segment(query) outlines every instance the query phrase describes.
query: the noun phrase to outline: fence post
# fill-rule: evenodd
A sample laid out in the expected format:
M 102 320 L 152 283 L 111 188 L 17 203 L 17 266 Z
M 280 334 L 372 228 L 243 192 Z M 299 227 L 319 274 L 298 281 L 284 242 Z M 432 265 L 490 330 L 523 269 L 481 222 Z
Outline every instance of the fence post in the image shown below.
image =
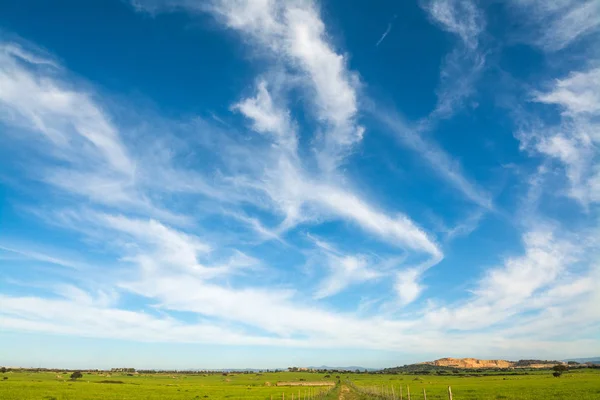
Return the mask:
M 392 396 L 392 400 L 396 400 L 395 391 L 394 392 L 394 388 L 393 384 L 391 388 Z
M 453 396 L 452 398 L 452 393 L 451 388 L 452 387 L 448 386 L 448 392 L 449 400 L 452 400 Z
M 407 386 L 407 399 L 410 400 L 411 400 L 410 391 L 408 384 Z
M 400 389 L 400 400 L 403 400 L 403 388 L 401 384 Z
M 426 393 L 425 387 L 424 389 L 423 387 L 423 392 L 424 400 L 427 400 Z

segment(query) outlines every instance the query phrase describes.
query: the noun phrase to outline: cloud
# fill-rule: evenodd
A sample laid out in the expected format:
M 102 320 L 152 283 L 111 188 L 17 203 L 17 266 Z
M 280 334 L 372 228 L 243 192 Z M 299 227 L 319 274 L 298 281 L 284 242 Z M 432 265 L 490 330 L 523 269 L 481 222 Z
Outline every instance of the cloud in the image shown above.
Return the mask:
M 417 282 L 421 274 L 419 270 L 412 268 L 398 272 L 396 276 L 395 288 L 398 294 L 401 304 L 407 304 L 413 302 L 421 293 L 424 288 Z
M 420 133 L 418 129 L 410 126 L 396 113 L 392 110 L 372 109 L 373 115 L 405 146 L 415 151 L 422 156 L 436 174 L 446 181 L 474 203 L 487 210 L 492 210 L 494 206 L 491 196 L 484 190 L 468 179 L 462 171 L 460 164 L 456 161 L 435 143 L 427 140 L 424 133 Z
M 31 248 L 25 249 L 17 248 L 11 245 L 0 244 L 0 250 L 12 253 L 17 254 L 25 258 L 52 264 L 63 267 L 74 269 L 82 269 L 83 265 L 82 263 L 64 258 L 46 254 L 42 252 L 32 250 Z
M 475 91 L 474 87 L 485 66 L 486 54 L 481 48 L 480 38 L 486 28 L 486 23 L 484 14 L 473 1 L 442 0 L 422 1 L 421 6 L 427 13 L 431 21 L 445 31 L 457 36 L 460 40 L 459 44 L 445 57 L 440 70 L 440 82 L 437 92 L 438 101 L 435 108 L 422 123 L 423 130 L 431 130 L 440 119 L 448 118 L 464 105 L 465 100 L 473 95 Z
M 346 68 L 346 57 L 337 53 L 327 38 L 325 26 L 314 3 L 309 1 L 303 2 L 224 2 L 216 1 L 205 7 L 198 7 L 191 3 L 170 4 L 191 12 L 208 12 L 229 28 L 241 32 L 251 48 L 268 53 L 265 57 L 273 57 L 287 69 L 284 73 L 266 74 L 257 82 L 255 95 L 240 100 L 231 107 L 249 119 L 253 130 L 272 139 L 275 147 L 261 150 L 261 161 L 249 161 L 254 167 L 253 178 L 235 181 L 247 190 L 256 191 L 261 202 L 268 201 L 285 219 L 275 228 L 252 224 L 262 236 L 266 230 L 278 233 L 290 231 L 300 224 L 308 224 L 333 219 L 343 219 L 354 223 L 365 231 L 392 245 L 428 255 L 432 265 L 443 259 L 443 253 L 433 238 L 408 217 L 400 213 L 392 217 L 368 203 L 352 190 L 335 183 L 337 168 L 362 136 L 363 128 L 357 123 L 359 78 Z M 311 162 L 299 158 L 296 125 L 291 113 L 286 107 L 285 95 L 291 82 L 296 82 L 300 76 L 304 89 L 314 92 L 310 106 L 314 109 L 318 127 L 313 139 L 316 164 L 321 168 L 316 173 L 306 166 Z M 147 9 L 152 11 L 169 10 L 156 3 L 149 3 Z
M 4 119 L 11 118 L 11 123 L 21 124 L 42 134 L 62 152 L 58 155 L 64 159 L 82 162 L 84 156 L 93 156 L 92 160 L 107 166 L 115 173 L 126 177 L 131 175 L 135 168 L 122 143 L 117 132 L 104 113 L 86 93 L 74 91 L 52 78 L 51 72 L 34 71 L 34 67 L 45 64 L 55 65 L 23 50 L 17 52 L 13 51 L 14 46 L 4 45 L 1 56 L 0 85 L 1 89 L 0 103 L 3 107 L 2 115 Z M 86 148 L 87 144 L 98 151 L 88 151 L 82 155 L 74 148 L 78 145 L 81 150 Z M 36 73 L 42 72 L 41 76 Z
M 552 226 L 542 226 L 523 234 L 524 255 L 507 258 L 502 265 L 488 270 L 472 291 L 474 297 L 453 307 L 443 307 L 431 310 L 424 316 L 425 320 L 437 326 L 467 331 L 498 325 L 513 320 L 512 325 L 521 318 L 540 313 L 550 306 L 556 306 L 566 300 L 558 294 L 564 292 L 566 281 L 570 280 L 570 271 L 573 271 L 583 255 L 586 244 L 578 245 L 566 238 L 559 238 Z M 582 286 L 582 294 L 590 294 L 587 287 Z M 593 265 L 588 273 L 595 274 Z M 589 302 L 589 295 L 584 300 Z M 572 292 L 573 297 L 578 293 Z
M 257 85 L 257 92 L 256 97 L 244 99 L 240 103 L 234 104 L 232 108 L 253 121 L 253 130 L 260 133 L 269 133 L 275 136 L 275 142 L 291 153 L 295 153 L 297 149 L 297 141 L 296 130 L 291 121 L 289 112 L 283 109 L 276 109 L 270 94 L 267 88 L 267 81 L 261 80 Z
M 598 145 L 600 141 L 597 118 L 600 114 L 600 97 L 596 94 L 600 89 L 600 69 L 597 68 L 582 72 L 575 72 L 563 79 L 556 80 L 549 91 L 533 92 L 534 101 L 560 107 L 562 118 L 557 125 L 549 124 L 531 129 L 523 128 L 517 133 L 517 137 L 521 142 L 522 148 L 542 155 L 563 165 L 570 185 L 568 195 L 578 201 L 584 206 L 600 201 L 600 166 L 598 162 Z
M 301 223 L 320 223 L 324 219 L 341 219 L 353 222 L 365 232 L 399 249 L 408 249 L 427 256 L 436 263 L 444 256 L 433 239 L 404 214 L 390 216 L 348 189 L 306 171 L 298 154 L 295 123 L 281 101 L 274 102 L 268 82 L 258 80 L 256 94 L 233 104 L 232 109 L 249 119 L 253 130 L 266 138 L 267 143 L 250 148 L 224 133 L 216 142 L 205 142 L 209 150 L 219 149 L 225 176 L 209 185 L 205 177 L 173 166 L 174 156 L 150 153 L 141 155 L 134 163 L 128 144 L 105 112 L 83 92 L 68 88 L 68 77 L 47 76 L 59 95 L 79 99 L 85 106 L 81 115 L 52 110 L 42 112 L 46 122 L 43 127 L 27 126 L 31 133 L 44 134 L 44 126 L 61 123 L 51 132 L 65 139 L 52 146 L 67 163 L 62 168 L 55 167 L 53 158 L 42 168 L 44 180 L 60 191 L 89 198 L 89 208 L 74 208 L 43 217 L 64 228 L 72 229 L 97 242 L 103 242 L 119 257 L 112 285 L 120 292 L 131 292 L 144 297 L 163 310 L 186 311 L 286 336 L 289 332 L 334 335 L 340 328 L 302 328 L 308 319 L 320 318 L 322 327 L 329 321 L 339 319 L 335 326 L 354 326 L 357 332 L 349 341 L 361 341 L 365 329 L 360 321 L 345 317 L 341 318 L 312 305 L 296 306 L 296 291 L 256 286 L 249 281 L 244 287 L 229 287 L 223 282 L 249 271 L 256 273 L 262 262 L 234 247 L 225 247 L 212 235 L 210 243 L 171 225 L 180 223 L 172 209 L 154 201 L 165 194 L 187 194 L 229 205 L 230 210 L 216 213 L 248 225 L 263 236 L 277 237 Z M 364 256 L 341 256 L 331 254 L 326 261 L 332 276 L 323 279 L 315 297 L 322 299 L 344 290 L 350 285 L 376 278 L 379 274 L 368 268 Z M 59 287 L 60 296 L 68 300 L 88 304 L 91 314 L 123 315 L 117 308 L 118 300 L 97 299 L 80 288 L 71 285 Z M 84 145 L 78 138 L 84 136 L 76 122 L 91 113 L 99 118 L 97 124 L 109 138 L 110 147 L 126 161 L 114 162 L 114 157 L 104 157 L 107 147 Z M 63 320 L 55 326 L 38 320 L 35 314 L 18 320 L 11 317 L 5 321 L 7 327 L 89 335 L 90 331 L 77 325 L 73 319 Z M 243 204 L 250 204 L 270 214 L 282 213 L 284 218 L 279 227 L 265 226 L 261 220 L 246 215 Z M 7 64 L 34 82 L 47 71 L 30 70 L 8 59 Z M 136 163 L 135 175 L 124 177 L 120 165 Z M 4 106 L 14 110 L 22 103 L 5 95 Z M 37 298 L 16 298 L 10 301 L 27 305 L 36 304 Z M 141 319 L 139 323 L 170 327 L 163 321 Z M 82 153 L 95 163 L 84 163 L 77 157 Z M 264 317 L 259 317 L 256 310 L 272 310 Z M 97 296 L 112 287 L 107 282 Z M 113 332 L 109 317 L 107 331 Z M 154 144 L 150 141 L 145 144 L 150 150 Z M 275 325 L 271 315 L 279 315 Z M 144 178 L 151 175 L 154 179 L 149 182 Z M 241 302 L 249 306 L 240 309 Z M 220 194 L 227 191 L 226 199 Z
M 381 273 L 371 266 L 372 262 L 366 255 L 352 255 L 344 254 L 338 250 L 333 245 L 310 236 L 320 250 L 318 256 L 327 258 L 327 266 L 329 273 L 319 284 L 313 298 L 320 299 L 332 296 L 341 292 L 351 285 L 360 283 L 375 279 L 381 276 Z
M 302 77 L 303 86 L 313 100 L 308 106 L 312 108 L 323 130 L 322 134 L 316 137 L 316 153 L 321 168 L 327 172 L 332 172 L 362 139 L 365 128 L 358 123 L 358 107 L 357 92 L 360 86 L 359 76 L 348 69 L 346 57 L 336 51 L 328 39 L 324 24 L 315 3 L 311 1 L 224 1 L 216 0 L 202 6 L 195 2 L 179 1 L 173 3 L 152 1 L 146 2 L 137 1 L 133 3 L 136 8 L 152 12 L 181 8 L 194 13 L 210 13 L 227 27 L 240 32 L 253 48 L 257 47 L 286 66 L 291 74 Z
M 400 214 L 395 219 L 377 210 L 354 193 L 317 176 L 313 176 L 305 171 L 298 157 L 295 145 L 289 146 L 290 140 L 295 140 L 295 133 L 289 128 L 295 124 L 289 119 L 289 112 L 274 107 L 264 84 L 258 83 L 258 96 L 262 98 L 259 102 L 257 97 L 243 100 L 233 107 L 241 111 L 253 121 L 253 127 L 258 133 L 271 133 L 277 143 L 286 142 L 284 153 L 274 149 L 262 158 L 272 161 L 276 167 L 266 166 L 258 182 L 252 182 L 252 187 L 266 193 L 276 207 L 284 213 L 285 218 L 278 230 L 288 230 L 300 223 L 331 216 L 348 220 L 357 224 L 367 232 L 377 235 L 381 239 L 410 249 L 427 253 L 439 261 L 444 255 L 432 239 L 408 217 Z
M 516 357 L 529 347 L 537 354 L 563 354 L 555 350 L 556 330 L 565 324 L 556 315 L 565 316 L 571 323 L 566 330 L 578 326 L 584 331 L 597 325 L 600 317 L 596 306 L 598 265 L 593 264 L 585 274 L 575 277 L 569 274 L 590 249 L 564 238 L 558 238 L 547 226 L 524 235 L 524 251 L 522 255 L 507 258 L 504 263 L 485 274 L 477 284 L 470 300 L 451 306 L 436 306 L 426 311 L 422 316 L 393 319 L 382 317 L 364 317 L 327 311 L 310 305 L 294 290 L 281 291 L 257 288 L 230 288 L 207 282 L 202 278 L 170 269 L 154 270 L 147 274 L 136 275 L 134 280 L 122 283 L 121 288 L 157 301 L 156 308 L 166 313 L 161 315 L 118 309 L 109 297 L 95 296 L 76 288 L 62 288 L 62 299 L 47 299 L 2 295 L 3 308 L 0 312 L 0 324 L 4 329 L 150 341 L 310 347 L 354 347 L 380 349 L 406 349 L 412 346 L 432 346 L 432 352 L 458 354 L 471 351 L 477 354 L 491 354 L 512 348 Z M 416 274 L 408 272 L 398 275 L 398 288 L 408 300 L 422 289 L 415 281 Z M 219 319 L 184 322 L 168 315 L 170 311 L 185 311 Z M 582 351 L 594 343 L 574 335 L 569 343 L 569 351 Z M 247 327 L 255 327 L 272 335 L 257 334 Z M 494 332 L 486 329 L 494 326 L 498 327 Z
M 511 0 L 511 4 L 516 11 L 518 16 L 524 21 L 529 33 L 525 34 L 525 40 L 550 52 L 561 50 L 586 37 L 596 34 L 600 29 L 600 6 L 596 0 L 569 0 L 555 1 L 533 0 Z
M 600 115 L 600 67 L 583 72 L 575 72 L 566 78 L 557 80 L 554 86 L 550 92 L 543 92 L 539 93 L 535 96 L 535 100 L 542 103 L 559 105 L 564 109 L 566 114 L 571 115 L 583 114 L 584 115 Z
M 35 53 L 24 49 L 22 45 L 12 42 L 14 43 L 4 43 L 0 45 L 0 51 L 5 54 L 10 55 L 14 57 L 22 60 L 30 64 L 46 65 L 55 68 L 61 68 L 56 62 L 52 60 L 50 56 L 46 54 L 39 54 L 42 53 L 40 49 L 35 49 Z
M 230 111 L 246 123 L 213 125 L 201 118 L 171 122 L 140 109 L 138 118 L 123 124 L 97 90 L 70 74 L 51 58 L 7 43 L 0 54 L 0 117 L 6 128 L 0 133 L 19 151 L 35 160 L 24 175 L 45 183 L 43 205 L 28 214 L 77 238 L 90 253 L 106 259 L 97 285 L 76 279 L 48 283 L 45 294 L 1 293 L 0 326 L 3 330 L 38 332 L 144 341 L 395 350 L 438 353 L 517 356 L 524 351 L 561 358 L 566 351 L 583 352 L 599 345 L 588 337 L 599 326 L 598 295 L 597 232 L 570 233 L 564 226 L 531 224 L 521 236 L 523 249 L 511 252 L 490 267 L 481 270 L 467 291 L 456 287 L 456 300 L 438 293 L 423 273 L 444 259 L 446 248 L 416 220 L 394 204 L 383 205 L 358 186 L 341 166 L 362 139 L 360 78 L 348 66 L 348 56 L 336 49 L 315 2 L 240 1 L 203 3 L 192 1 L 135 3 L 136 7 L 156 12 L 177 9 L 211 14 L 227 28 L 235 30 L 255 54 L 269 64 L 243 97 L 232 100 Z M 573 188 L 591 188 L 583 198 L 592 199 L 594 163 L 580 163 L 596 146 L 595 70 L 569 76 L 532 95 L 536 102 L 561 109 L 563 119 L 556 130 L 522 136 L 523 147 L 554 159 L 571 169 Z M 472 230 L 486 210 L 495 210 L 491 196 L 469 178 L 457 161 L 429 139 L 423 126 L 414 129 L 397 114 L 381 109 L 373 114 L 404 146 L 420 154 L 440 178 L 481 209 L 447 234 L 447 238 Z M 481 39 L 485 22 L 473 2 L 433 1 L 425 6 L 435 24 L 458 38 L 441 72 L 446 80 L 461 76 L 460 56 L 468 54 L 471 67 L 483 66 Z M 393 298 L 387 311 L 348 303 L 341 312 L 331 296 L 342 296 L 360 285 L 372 285 L 380 299 Z M 451 115 L 473 86 L 466 77 L 455 86 L 441 86 L 437 118 Z M 300 273 L 304 254 L 311 253 L 319 269 L 307 285 Z M 76 264 L 27 249 L 12 250 L 32 259 L 67 266 Z M 328 237 L 314 240 L 309 251 L 297 241 L 305 228 Z M 300 87 L 310 113 L 295 113 L 292 98 Z M 333 243 L 337 234 L 348 239 L 342 252 Z M 569 329 L 572 340 L 566 344 L 555 332 Z M 417 302 L 428 287 L 433 295 L 424 305 Z M 409 313 L 401 307 L 415 302 Z M 309 142 L 313 152 L 301 147 Z
M 438 25 L 444 30 L 459 36 L 465 46 L 471 49 L 477 48 L 478 44 L 478 38 L 485 28 L 485 21 L 482 14 L 473 1 L 445 0 L 434 0 L 432 1 L 426 1 L 422 3 L 423 8 L 427 11 L 432 21 Z

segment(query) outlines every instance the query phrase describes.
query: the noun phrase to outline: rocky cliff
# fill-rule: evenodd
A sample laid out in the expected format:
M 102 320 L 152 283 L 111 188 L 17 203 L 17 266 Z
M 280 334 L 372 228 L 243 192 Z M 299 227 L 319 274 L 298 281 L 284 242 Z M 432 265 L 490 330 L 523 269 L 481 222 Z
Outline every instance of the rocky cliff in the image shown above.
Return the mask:
M 566 364 L 561 361 L 533 360 L 522 360 L 515 362 L 504 360 L 484 360 L 472 358 L 443 358 L 433 361 L 420 363 L 423 364 L 441 367 L 448 367 L 466 369 L 498 368 L 548 368 L 557 364 Z
M 503 360 L 483 360 L 472 358 L 443 358 L 434 361 L 422 363 L 425 364 L 446 367 L 464 368 L 466 369 L 471 368 L 475 369 L 480 368 L 509 368 L 513 367 L 515 363 L 509 361 Z

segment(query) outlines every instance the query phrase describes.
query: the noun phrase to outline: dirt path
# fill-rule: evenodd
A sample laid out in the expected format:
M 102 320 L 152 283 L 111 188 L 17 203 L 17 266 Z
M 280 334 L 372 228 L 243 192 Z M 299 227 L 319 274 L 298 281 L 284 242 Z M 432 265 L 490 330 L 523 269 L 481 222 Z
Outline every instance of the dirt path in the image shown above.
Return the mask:
M 342 385 L 339 395 L 338 400 L 349 400 L 351 399 L 350 394 L 350 390 L 347 385 Z
M 342 385 L 339 393 L 338 400 L 359 400 L 364 399 L 364 397 L 346 385 Z

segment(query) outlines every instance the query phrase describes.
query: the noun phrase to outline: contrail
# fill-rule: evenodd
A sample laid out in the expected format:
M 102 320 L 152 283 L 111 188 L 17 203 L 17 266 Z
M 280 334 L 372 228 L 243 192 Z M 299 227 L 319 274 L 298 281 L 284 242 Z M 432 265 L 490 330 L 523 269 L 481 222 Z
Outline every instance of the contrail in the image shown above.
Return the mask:
M 376 47 L 384 40 L 391 30 L 392 26 L 392 23 L 388 23 L 387 29 L 386 30 L 378 41 L 377 40 Z

